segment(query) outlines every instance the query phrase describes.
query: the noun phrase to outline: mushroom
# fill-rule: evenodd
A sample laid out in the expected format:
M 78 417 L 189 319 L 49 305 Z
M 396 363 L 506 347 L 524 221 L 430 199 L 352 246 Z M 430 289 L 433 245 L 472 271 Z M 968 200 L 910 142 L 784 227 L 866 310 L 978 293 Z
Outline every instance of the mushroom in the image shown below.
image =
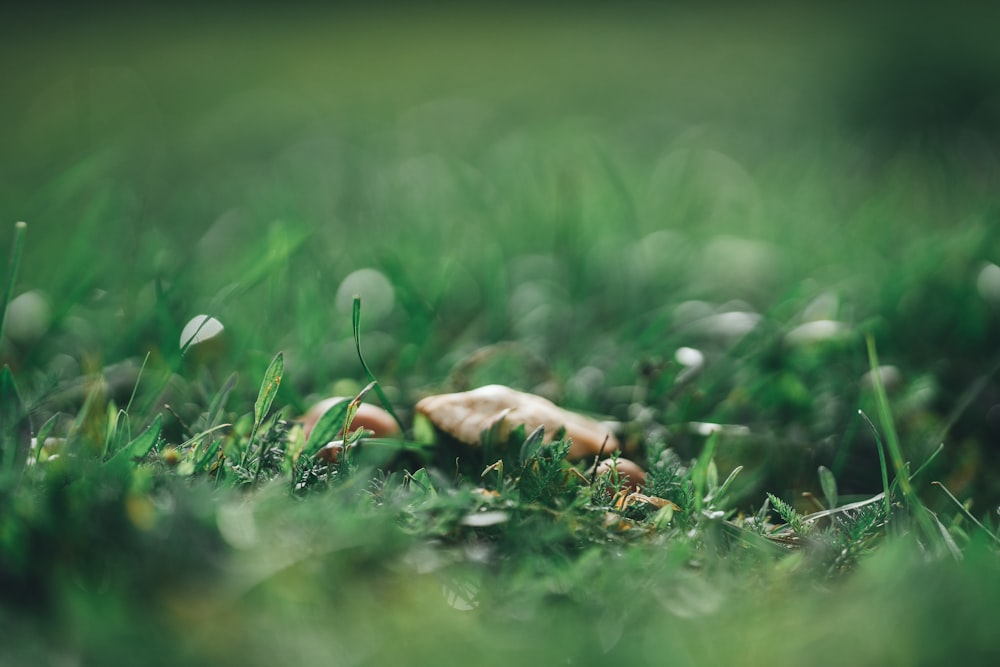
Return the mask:
M 607 453 L 618 449 L 618 440 L 607 426 L 591 418 L 562 409 L 550 401 L 539 396 L 518 391 L 502 385 L 488 385 L 470 391 L 430 396 L 418 401 L 415 410 L 426 417 L 440 430 L 468 445 L 476 446 L 480 444 L 481 433 L 500 422 L 500 435 L 505 438 L 515 426 L 523 425 L 529 433 L 542 425 L 545 429 L 544 442 L 549 442 L 562 427 L 572 442 L 567 459 L 577 460 L 593 456 L 603 451 Z
M 363 428 L 373 432 L 376 437 L 391 437 L 399 434 L 399 428 L 392 416 L 385 410 L 379 407 L 365 403 L 361 403 L 351 425 L 352 429 Z M 339 403 L 353 399 L 346 397 L 333 397 L 322 400 L 310 407 L 305 414 L 297 420 L 302 424 L 305 438 L 308 439 L 313 429 L 323 414 Z

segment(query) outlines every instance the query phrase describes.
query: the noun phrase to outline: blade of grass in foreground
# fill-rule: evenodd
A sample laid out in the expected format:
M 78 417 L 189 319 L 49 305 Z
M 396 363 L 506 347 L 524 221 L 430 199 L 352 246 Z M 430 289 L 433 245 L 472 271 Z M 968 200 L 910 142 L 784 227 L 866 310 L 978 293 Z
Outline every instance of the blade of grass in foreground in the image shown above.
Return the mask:
M 241 466 L 245 466 L 248 457 L 251 451 L 257 432 L 270 409 L 281 381 L 283 373 L 283 353 L 279 352 L 272 361 L 266 371 L 254 406 L 254 421 L 248 441 L 241 460 Z
M 972 514 L 965 505 L 958 500 L 945 485 L 935 480 L 932 485 L 937 486 L 958 508 L 962 515 L 971 521 L 996 543 L 1000 544 L 1000 539 Z
M 111 456 L 106 463 L 110 466 L 119 464 L 134 459 L 139 459 L 146 456 L 155 445 L 158 440 L 162 430 L 162 415 L 157 415 L 149 427 L 135 438 Z
M 0 463 L 4 472 L 21 469 L 27 459 L 31 443 L 31 428 L 28 413 L 9 367 L 5 364 L 0 372 Z
M 353 302 L 353 333 L 358 356 L 364 370 L 370 382 L 374 383 L 374 390 L 383 406 L 390 414 L 399 427 L 401 433 L 405 433 L 407 430 L 394 410 L 388 398 L 374 376 L 367 364 L 361 352 L 360 337 L 360 322 L 361 300 L 360 295 L 355 295 Z
M 8 366 L 4 365 L 0 377 L 0 460 L 6 470 L 21 466 L 26 459 L 30 448 L 31 428 L 30 419 L 14 380 L 13 374 Z M 0 310 L 0 335 L 2 335 L 7 310 L 13 291 L 23 246 L 23 241 L 26 224 L 22 222 L 16 222 L 9 266 L 9 275 Z
M 866 339 L 871 375 L 880 422 L 884 431 L 888 453 L 905 503 L 916 522 L 919 534 L 938 550 L 946 549 L 952 551 L 946 543 L 941 532 L 935 525 L 936 520 L 922 503 L 910 481 L 897 433 L 895 429 L 888 398 L 879 371 L 879 363 L 873 335 L 869 334 Z
M 883 491 L 882 495 L 884 502 L 886 517 L 891 516 L 891 496 L 887 464 L 885 453 L 885 449 L 880 435 L 878 429 L 869 417 L 862 410 L 858 410 L 859 414 L 869 426 L 875 439 L 879 460 L 883 485 Z
M 26 231 L 26 223 L 22 222 L 16 222 L 15 227 L 14 236 L 9 265 L 9 274 L 2 304 L 0 304 L 0 334 L 2 334 L 8 306 L 10 302 L 23 248 L 25 229 Z

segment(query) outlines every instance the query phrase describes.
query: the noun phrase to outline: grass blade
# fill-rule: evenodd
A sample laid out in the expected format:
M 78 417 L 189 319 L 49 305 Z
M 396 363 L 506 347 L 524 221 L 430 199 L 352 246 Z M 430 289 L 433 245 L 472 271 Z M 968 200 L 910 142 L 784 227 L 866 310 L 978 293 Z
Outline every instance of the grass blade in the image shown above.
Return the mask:
M 9 270 L 8 279 L 4 295 L 2 304 L 0 304 L 0 335 L 2 335 L 8 306 L 12 296 L 24 243 L 24 236 L 26 228 L 26 223 L 22 222 L 16 222 L 13 241 L 9 263 Z
M 361 300 L 359 295 L 354 295 L 353 310 L 352 316 L 353 332 L 357 352 L 360 362 L 370 382 L 374 383 L 374 390 L 384 408 L 387 410 L 399 427 L 401 434 L 406 432 L 405 427 L 393 408 L 390 402 L 368 366 L 362 354 L 360 340 L 360 322 Z
M 26 463 L 31 441 L 31 425 L 27 410 L 21 398 L 12 373 L 9 367 L 5 365 L 0 373 L 0 464 L 4 471 L 19 469 Z
M 234 372 L 229 377 L 220 391 L 216 394 L 211 403 L 207 412 L 206 428 L 211 428 L 217 425 L 220 421 L 227 401 L 238 380 L 238 375 Z
M 208 470 L 208 465 L 219 450 L 221 446 L 221 440 L 215 439 L 208 447 L 205 452 L 197 461 L 194 467 L 195 472 L 202 472 Z
M 533 431 L 527 437 L 523 442 L 520 452 L 520 462 L 523 467 L 526 463 L 531 459 L 537 456 L 541 446 L 544 435 L 544 426 L 539 426 Z
M 129 414 L 137 392 L 142 376 L 150 357 L 150 353 L 147 352 L 141 365 L 139 370 L 129 399 L 124 410 L 125 414 Z
M 283 353 L 279 352 L 272 361 L 266 371 L 254 407 L 254 417 L 255 425 L 259 427 L 270 410 L 281 381 L 283 373 Z
M 891 499 L 890 486 L 888 478 L 888 470 L 884 446 L 881 437 L 877 428 L 872 421 L 863 411 L 859 410 L 859 415 L 866 421 L 870 428 L 875 439 L 878 453 L 883 485 L 883 492 L 881 495 L 884 500 L 886 516 L 891 516 Z
M 866 338 L 873 387 L 880 419 L 885 434 L 888 451 L 904 501 L 917 522 L 918 527 L 927 541 L 939 547 L 944 547 L 951 552 L 955 552 L 942 537 L 942 533 L 935 527 L 932 517 L 917 495 L 909 477 L 891 412 L 888 397 L 883 384 L 879 370 L 880 367 L 873 335 L 869 334 Z
M 708 479 L 708 473 L 710 465 L 713 459 L 718 437 L 718 432 L 713 432 L 708 438 L 701 454 L 696 461 L 691 472 L 691 479 L 694 485 L 695 495 L 694 500 L 696 511 L 700 513 L 704 503 Z
M 950 491 L 945 485 L 937 481 L 931 483 L 941 489 L 949 499 L 953 501 L 959 509 L 963 516 L 970 520 L 995 542 L 1000 543 L 1000 539 L 974 516 Z
M 148 428 L 114 454 L 107 462 L 108 465 L 117 465 L 121 463 L 145 457 L 157 442 L 162 430 L 162 415 L 157 415 Z
M 101 458 L 106 460 L 108 456 L 113 454 L 123 447 L 123 443 L 128 443 L 131 439 L 128 416 L 123 410 L 118 410 L 112 401 L 108 404 L 107 421 L 107 426 Z
M 241 460 L 241 465 L 245 465 L 252 448 L 258 430 L 272 405 L 281 381 L 283 373 L 283 353 L 279 351 L 267 368 L 254 404 L 254 421 L 248 441 Z
M 736 479 L 745 467 L 741 465 L 734 468 L 727 477 L 726 479 L 716 490 L 706 497 L 706 501 L 711 503 L 711 505 L 717 507 L 721 501 L 725 498 L 726 494 Z
M 821 465 L 818 469 L 818 474 L 822 490 L 827 503 L 828 508 L 833 508 L 837 506 L 838 500 L 838 490 L 835 477 L 829 469 Z
M 912 480 L 919 476 L 937 457 L 944 449 L 944 444 L 940 443 L 938 446 L 918 468 L 909 478 Z

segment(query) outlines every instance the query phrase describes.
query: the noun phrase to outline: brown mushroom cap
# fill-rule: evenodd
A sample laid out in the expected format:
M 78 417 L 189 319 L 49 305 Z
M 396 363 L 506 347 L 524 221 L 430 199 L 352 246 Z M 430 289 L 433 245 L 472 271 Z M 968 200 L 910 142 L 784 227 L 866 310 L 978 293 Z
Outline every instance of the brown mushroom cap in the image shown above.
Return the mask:
M 376 437 L 391 437 L 399 434 L 399 428 L 392 416 L 385 410 L 379 407 L 362 402 L 351 424 L 351 429 L 363 428 L 373 432 Z M 314 404 L 298 421 L 302 424 L 305 438 L 308 439 L 318 420 L 332 407 L 344 401 L 349 401 L 353 399 L 346 397 L 331 397 Z
M 616 468 L 623 487 L 631 491 L 635 491 L 641 488 L 645 484 L 646 473 L 639 465 L 628 459 L 622 458 L 618 458 L 616 464 L 614 459 L 609 458 L 600 462 L 597 467 L 597 475 L 600 476 L 608 473 Z
M 618 441 L 608 427 L 593 419 L 561 408 L 539 396 L 518 391 L 502 385 L 488 385 L 470 391 L 425 397 L 414 406 L 417 412 L 424 415 L 440 430 L 469 445 L 478 446 L 482 432 L 501 422 L 501 437 L 506 437 L 515 426 L 523 425 L 528 433 L 543 425 L 545 429 L 544 443 L 550 442 L 557 431 L 564 427 L 572 442 L 567 458 L 576 460 L 596 455 L 603 449 L 606 454 L 618 449 Z

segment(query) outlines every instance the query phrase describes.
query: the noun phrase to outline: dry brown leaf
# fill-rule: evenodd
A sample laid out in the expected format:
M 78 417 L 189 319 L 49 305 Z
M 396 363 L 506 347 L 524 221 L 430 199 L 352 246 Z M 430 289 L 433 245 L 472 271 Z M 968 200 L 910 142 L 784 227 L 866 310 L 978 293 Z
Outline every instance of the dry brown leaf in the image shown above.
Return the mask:
M 616 496 L 614 504 L 615 508 L 621 511 L 636 504 L 648 504 L 660 509 L 669 505 L 675 511 L 681 511 L 680 507 L 671 501 L 657 496 L 649 496 L 637 491 L 628 494 L 621 492 Z
M 505 438 L 515 426 L 523 425 L 528 433 L 543 425 L 545 429 L 544 442 L 550 442 L 557 431 L 564 427 L 572 445 L 567 458 L 576 460 L 593 456 L 603 450 L 608 453 L 618 449 L 618 441 L 609 428 L 594 419 L 562 409 L 550 401 L 539 396 L 518 391 L 502 385 L 488 385 L 470 391 L 426 397 L 417 403 L 416 410 L 425 416 L 440 430 L 469 445 L 478 446 L 482 432 L 500 422 L 500 435 Z

